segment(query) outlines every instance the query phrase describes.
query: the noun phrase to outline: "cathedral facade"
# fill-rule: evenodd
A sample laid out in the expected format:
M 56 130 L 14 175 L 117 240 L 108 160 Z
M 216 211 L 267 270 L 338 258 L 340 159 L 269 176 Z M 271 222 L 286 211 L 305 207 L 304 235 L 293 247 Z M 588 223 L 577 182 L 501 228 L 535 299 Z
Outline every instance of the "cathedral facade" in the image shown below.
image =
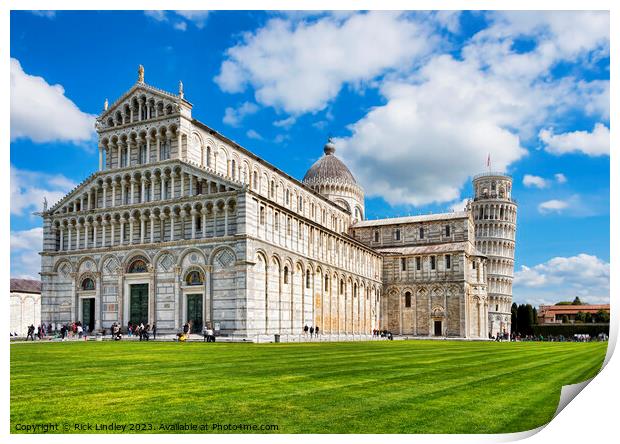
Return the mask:
M 479 338 L 510 329 L 511 290 L 506 279 L 512 277 L 516 207 L 506 188 L 511 179 L 506 175 L 484 176 L 498 187 L 495 193 L 476 188 L 476 198 L 463 212 L 365 221 L 364 192 L 350 171 L 336 155 L 334 143 L 328 142 L 321 157 L 300 182 L 191 116 L 192 104 L 185 99 L 181 83 L 177 95 L 148 85 L 140 68 L 137 82 L 110 107 L 107 102 L 96 123 L 99 140 L 99 169 L 42 214 L 43 226 L 41 317 L 43 322 L 64 323 L 79 320 L 91 330 L 109 329 L 112 323 L 156 323 L 159 333 L 173 333 L 190 320 L 195 332 L 208 325 L 221 335 L 252 337 L 277 334 L 300 334 L 305 326 L 317 326 L 324 335 L 369 335 L 374 329 L 388 329 L 395 334 Z M 511 240 L 494 238 L 498 226 L 511 230 Z M 492 262 L 502 267 L 487 271 Z M 497 245 L 511 246 L 498 252 Z

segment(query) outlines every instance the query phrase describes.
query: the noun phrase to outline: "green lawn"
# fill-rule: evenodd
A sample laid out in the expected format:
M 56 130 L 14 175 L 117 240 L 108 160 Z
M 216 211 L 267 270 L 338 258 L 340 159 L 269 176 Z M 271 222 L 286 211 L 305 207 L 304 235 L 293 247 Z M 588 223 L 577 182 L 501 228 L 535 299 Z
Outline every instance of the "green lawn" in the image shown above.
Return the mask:
M 549 421 L 556 409 L 562 385 L 580 382 L 597 374 L 602 364 L 607 343 L 508 343 L 441 341 L 395 341 L 289 344 L 157 343 L 123 342 L 11 344 L 11 430 L 15 433 L 17 424 L 74 423 L 148 423 L 157 431 L 162 423 L 229 424 L 277 424 L 279 433 L 491 433 L 523 431 L 537 427 Z

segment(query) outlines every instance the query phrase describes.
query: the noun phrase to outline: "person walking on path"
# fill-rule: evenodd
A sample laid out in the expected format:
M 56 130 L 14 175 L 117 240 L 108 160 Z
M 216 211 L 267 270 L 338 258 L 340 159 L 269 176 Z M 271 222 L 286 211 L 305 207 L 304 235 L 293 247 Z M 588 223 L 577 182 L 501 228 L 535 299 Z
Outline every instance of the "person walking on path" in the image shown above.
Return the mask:
M 28 338 L 31 338 L 33 342 L 34 340 L 34 333 L 35 329 L 34 325 L 31 324 L 28 328 L 27 332 L 27 336 L 26 341 L 28 341 Z
M 153 340 L 157 339 L 156 338 L 156 323 L 154 321 L 152 328 L 152 330 Z
M 312 340 L 313 336 L 315 330 L 313 326 L 311 326 L 310 329 L 310 336 Z
M 308 334 L 309 327 L 306 325 L 305 324 L 303 331 L 304 331 L 304 335 L 307 336 Z
M 319 327 L 317 326 L 315 326 L 315 337 L 317 337 L 318 339 L 319 333 Z

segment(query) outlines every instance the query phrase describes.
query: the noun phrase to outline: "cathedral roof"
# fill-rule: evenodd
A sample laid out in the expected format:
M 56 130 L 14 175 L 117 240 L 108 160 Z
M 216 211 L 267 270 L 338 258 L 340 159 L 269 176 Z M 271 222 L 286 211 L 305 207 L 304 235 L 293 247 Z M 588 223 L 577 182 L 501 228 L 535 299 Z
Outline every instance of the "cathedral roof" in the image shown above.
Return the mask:
M 303 184 L 312 185 L 322 183 L 329 183 L 329 182 L 345 184 L 357 185 L 356 180 L 346 165 L 334 155 L 335 151 L 335 146 L 330 138 L 324 148 L 325 155 L 315 162 L 306 173 L 303 180 Z
M 412 216 L 398 217 L 381 219 L 367 220 L 356 222 L 353 226 L 353 228 L 358 228 L 378 226 L 393 225 L 421 222 L 426 222 L 446 220 L 469 218 L 469 212 L 465 211 L 456 211 L 458 212 L 432 214 Z

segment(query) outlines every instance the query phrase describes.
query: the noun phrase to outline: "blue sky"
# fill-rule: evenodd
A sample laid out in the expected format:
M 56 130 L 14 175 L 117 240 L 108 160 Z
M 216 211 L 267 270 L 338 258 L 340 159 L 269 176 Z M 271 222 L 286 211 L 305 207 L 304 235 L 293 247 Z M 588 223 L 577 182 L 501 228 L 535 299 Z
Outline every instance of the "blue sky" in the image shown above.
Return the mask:
M 490 153 L 493 169 L 508 171 L 514 178 L 513 195 L 519 203 L 514 299 L 535 304 L 579 297 L 593 303 L 609 300 L 609 16 L 605 13 L 575 12 L 500 12 L 312 13 L 162 11 L 108 12 L 12 12 L 11 17 L 11 276 L 37 276 L 41 233 L 39 219 L 30 213 L 39 209 L 44 195 L 53 203 L 97 168 L 96 136 L 91 125 L 107 97 L 111 103 L 135 83 L 137 64 L 144 64 L 146 83 L 174 92 L 182 79 L 186 98 L 195 105 L 192 115 L 299 179 L 319 156 L 328 133 L 336 138 L 337 154 L 346 162 L 366 190 L 368 218 L 450 211 L 471 195 L 470 177 L 484 170 Z

